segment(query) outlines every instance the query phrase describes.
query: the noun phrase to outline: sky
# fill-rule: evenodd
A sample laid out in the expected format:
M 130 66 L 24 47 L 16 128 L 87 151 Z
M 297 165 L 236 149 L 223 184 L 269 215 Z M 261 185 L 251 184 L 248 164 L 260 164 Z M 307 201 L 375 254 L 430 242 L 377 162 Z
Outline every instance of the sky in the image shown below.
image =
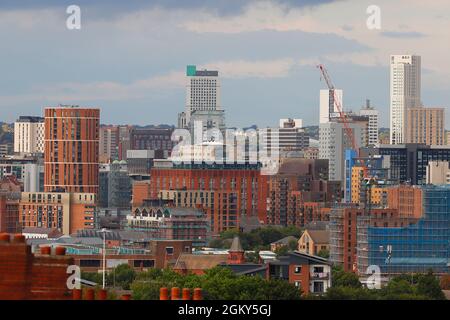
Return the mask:
M 417 54 L 422 56 L 422 102 L 426 106 L 448 107 L 450 100 L 450 1 L 446 0 L 315 0 L 131 0 L 125 1 L 97 0 L 0 0 L 0 120 L 12 122 L 20 115 L 41 115 L 43 107 L 64 104 L 101 107 L 102 124 L 177 124 L 177 114 L 185 109 L 185 65 L 194 64 L 201 68 L 218 70 L 221 78 L 222 104 L 226 112 L 226 122 L 229 127 L 276 126 L 280 118 L 302 118 L 305 125 L 317 125 L 319 117 L 319 90 L 327 87 L 315 65 L 321 63 L 326 66 L 336 88 L 344 90 L 344 109 L 359 110 L 367 98 L 381 112 L 381 126 L 389 126 L 389 54 Z M 81 30 L 69 30 L 66 26 L 68 5 L 78 5 L 81 10 Z M 366 22 L 370 15 L 366 10 L 371 4 L 380 7 L 381 29 L 368 29 Z M 450 130 L 450 114 L 445 123 Z

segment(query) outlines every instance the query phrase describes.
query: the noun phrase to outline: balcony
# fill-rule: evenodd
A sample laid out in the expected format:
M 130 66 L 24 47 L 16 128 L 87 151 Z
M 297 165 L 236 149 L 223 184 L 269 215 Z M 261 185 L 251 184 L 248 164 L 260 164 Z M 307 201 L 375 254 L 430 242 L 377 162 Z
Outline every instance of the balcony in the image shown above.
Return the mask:
M 329 279 L 330 274 L 328 273 L 330 272 L 311 272 L 310 274 L 310 278 L 313 279 L 321 279 L 325 280 Z

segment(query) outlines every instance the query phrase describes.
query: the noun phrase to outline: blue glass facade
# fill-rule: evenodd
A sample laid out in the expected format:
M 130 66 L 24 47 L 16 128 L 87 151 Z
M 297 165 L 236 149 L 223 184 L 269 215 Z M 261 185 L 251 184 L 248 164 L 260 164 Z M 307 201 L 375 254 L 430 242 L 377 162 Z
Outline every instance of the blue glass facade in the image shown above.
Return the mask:
M 450 186 L 425 186 L 423 190 L 424 216 L 417 221 L 410 220 L 409 226 L 400 228 L 368 227 L 367 220 L 362 219 L 358 223 L 358 263 L 364 271 L 368 265 L 378 265 L 383 274 L 389 274 L 427 272 L 430 268 L 436 273 L 449 273 L 450 233 Z

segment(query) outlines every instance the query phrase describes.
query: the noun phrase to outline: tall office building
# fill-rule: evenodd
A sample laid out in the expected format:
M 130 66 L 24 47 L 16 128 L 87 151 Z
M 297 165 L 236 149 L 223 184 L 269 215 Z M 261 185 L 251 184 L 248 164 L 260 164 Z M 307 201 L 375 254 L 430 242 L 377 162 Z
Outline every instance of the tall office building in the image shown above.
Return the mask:
M 421 104 L 421 57 L 416 55 L 391 55 L 390 60 L 390 138 L 391 144 L 401 144 L 406 142 L 407 114 L 407 109 L 420 106 Z
M 18 120 L 14 123 L 14 153 L 23 153 L 27 154 L 42 153 L 44 152 L 44 118 L 40 117 L 28 116 L 20 116 Z
M 345 175 L 345 150 L 353 148 L 352 142 L 347 135 L 345 127 L 343 122 L 334 121 L 327 123 L 321 123 L 319 126 L 319 159 L 329 159 L 329 180 L 341 181 L 344 185 Z M 367 129 L 368 125 L 366 117 L 360 117 L 365 119 L 360 121 L 354 116 L 355 120 L 349 120 L 348 127 L 352 130 L 356 145 L 357 148 L 367 146 Z
M 220 80 L 218 75 L 218 71 L 204 70 L 197 70 L 196 66 L 192 65 L 187 66 L 186 79 L 186 107 L 184 124 L 189 128 L 192 112 L 197 111 L 217 111 L 222 110 L 222 106 L 220 104 Z
M 339 116 L 338 109 L 336 106 L 335 99 L 336 97 L 342 108 L 343 104 L 343 90 L 334 89 L 332 90 L 320 90 L 320 115 L 319 124 L 326 123 L 330 122 L 330 119 Z
M 93 108 L 82 108 L 75 106 L 59 106 L 45 108 L 45 142 L 44 163 L 45 167 L 44 190 L 47 192 L 69 192 L 98 193 L 99 157 L 99 132 L 100 110 Z
M 282 151 L 298 151 L 309 147 L 309 135 L 304 131 L 302 119 L 280 119 L 279 128 L 267 128 L 263 133 L 263 140 L 262 147 L 267 150 L 269 155 L 280 153 Z
M 435 108 L 415 107 L 407 109 L 407 118 L 406 143 L 417 143 L 431 145 L 445 145 L 445 117 L 444 108 Z
M 367 100 L 366 105 L 363 109 L 360 110 L 360 115 L 368 117 L 369 122 L 368 125 L 368 145 L 373 145 L 378 144 L 378 140 L 379 120 L 379 111 L 370 106 L 370 102 L 371 101 Z

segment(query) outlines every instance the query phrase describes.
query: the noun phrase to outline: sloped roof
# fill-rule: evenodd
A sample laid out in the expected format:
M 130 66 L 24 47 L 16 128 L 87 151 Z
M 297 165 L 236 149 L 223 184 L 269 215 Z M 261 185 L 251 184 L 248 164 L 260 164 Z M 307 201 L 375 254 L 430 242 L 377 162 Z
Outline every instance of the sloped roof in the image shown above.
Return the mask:
M 219 265 L 227 262 L 228 255 L 216 254 L 209 254 L 211 255 L 204 254 L 200 255 L 196 254 L 186 254 L 182 253 L 178 258 L 175 264 L 174 269 L 188 270 L 205 270 L 213 268 Z
M 292 241 L 298 241 L 298 239 L 296 237 L 292 236 L 289 236 L 285 237 L 270 244 L 282 244 L 287 245 Z
M 329 230 L 306 230 L 310 237 L 315 243 L 321 244 L 329 243 L 330 235 L 330 234 Z
M 244 252 L 243 248 L 241 244 L 240 238 L 237 236 L 236 235 L 233 239 L 231 246 L 229 250 L 231 252 Z

